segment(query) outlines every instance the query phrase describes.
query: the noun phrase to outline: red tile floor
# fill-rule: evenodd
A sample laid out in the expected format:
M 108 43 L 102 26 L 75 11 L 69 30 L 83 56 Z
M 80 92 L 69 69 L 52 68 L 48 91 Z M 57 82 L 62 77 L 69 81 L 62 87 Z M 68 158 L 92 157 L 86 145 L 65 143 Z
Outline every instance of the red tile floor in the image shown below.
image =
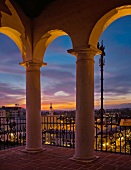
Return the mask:
M 78 162 L 68 159 L 72 157 L 74 153 L 74 149 L 72 148 L 66 148 L 44 145 L 43 147 L 47 149 L 47 150 L 42 152 L 36 153 L 28 153 L 22 152 L 20 151 L 24 148 L 23 146 L 19 147 L 12 148 L 0 151 L 0 170 L 131 170 L 131 155 L 118 154 L 103 152 L 98 152 L 97 150 L 96 154 L 100 157 L 92 163 Z

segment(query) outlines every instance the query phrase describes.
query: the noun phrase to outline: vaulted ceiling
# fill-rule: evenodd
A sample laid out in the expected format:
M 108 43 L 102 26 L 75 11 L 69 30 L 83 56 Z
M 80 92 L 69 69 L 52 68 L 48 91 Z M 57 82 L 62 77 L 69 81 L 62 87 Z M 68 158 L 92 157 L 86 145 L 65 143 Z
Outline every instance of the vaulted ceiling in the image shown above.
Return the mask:
M 33 18 L 39 16 L 42 10 L 44 10 L 44 8 L 45 8 L 53 1 L 55 0 L 12 0 L 16 2 L 26 15 L 27 16 L 31 18 Z

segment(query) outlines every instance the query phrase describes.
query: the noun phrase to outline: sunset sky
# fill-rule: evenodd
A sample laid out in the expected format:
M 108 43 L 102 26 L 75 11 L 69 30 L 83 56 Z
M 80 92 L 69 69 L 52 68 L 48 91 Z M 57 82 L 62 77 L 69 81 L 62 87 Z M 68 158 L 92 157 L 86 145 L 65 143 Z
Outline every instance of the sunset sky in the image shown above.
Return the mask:
M 99 42 L 104 41 L 106 56 L 105 55 L 104 78 L 104 108 L 125 107 L 131 107 L 131 16 L 127 16 L 117 20 L 108 27 L 103 33 L 100 38 Z M 47 62 L 47 66 L 42 68 L 41 69 L 41 81 L 42 103 L 42 110 L 49 109 L 50 103 L 53 103 L 53 109 L 75 109 L 75 96 L 76 90 L 75 86 L 76 64 L 76 58 L 73 56 L 67 53 L 67 50 L 72 48 L 72 44 L 70 38 L 66 36 L 59 37 L 50 44 L 47 50 L 44 58 L 44 62 Z M 19 65 L 22 60 L 21 55 L 19 50 L 15 44 L 11 39 L 4 35 L 0 34 L 0 95 L 0 106 L 14 106 L 15 104 L 19 104 L 19 106 L 25 107 L 25 89 L 26 85 L 25 78 L 25 68 Z M 100 56 L 96 56 L 95 59 L 95 108 L 100 108 L 100 75 L 99 60 Z

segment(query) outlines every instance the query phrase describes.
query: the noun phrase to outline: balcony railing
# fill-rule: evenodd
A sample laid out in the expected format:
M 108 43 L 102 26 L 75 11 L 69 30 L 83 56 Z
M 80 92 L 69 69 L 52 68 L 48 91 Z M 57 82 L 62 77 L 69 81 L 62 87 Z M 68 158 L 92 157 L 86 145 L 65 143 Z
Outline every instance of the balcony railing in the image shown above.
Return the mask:
M 61 116 L 42 116 L 42 140 L 43 144 L 47 144 L 59 146 L 66 147 L 75 147 L 75 119 L 74 117 L 70 118 Z
M 26 137 L 26 120 L 25 118 L 15 117 L 7 117 L 9 118 L 4 117 L 0 117 L 0 150 L 8 148 L 17 146 L 21 145 L 25 145 Z
M 103 118 L 102 122 L 100 118 L 96 117 L 95 119 L 94 128 L 94 146 L 95 150 L 117 153 L 131 154 L 131 126 L 127 124 L 123 124 L 122 125 L 121 120 L 126 120 L 124 118 L 108 117 Z M 42 143 L 52 145 L 64 147 L 75 147 L 75 118 L 73 117 L 55 116 L 42 116 Z M 25 145 L 26 137 L 26 121 L 25 119 L 17 118 L 10 118 L 0 117 L 0 149 L 5 149 L 11 147 L 22 145 Z
M 131 122 L 126 120 L 131 120 L 131 118 L 126 118 L 110 117 L 107 117 L 103 118 L 103 123 L 100 122 L 102 122 L 100 118 L 95 118 L 95 143 L 94 143 L 96 151 L 97 150 L 106 151 L 110 152 L 119 153 L 131 154 L 131 125 L 128 125 L 131 123 Z

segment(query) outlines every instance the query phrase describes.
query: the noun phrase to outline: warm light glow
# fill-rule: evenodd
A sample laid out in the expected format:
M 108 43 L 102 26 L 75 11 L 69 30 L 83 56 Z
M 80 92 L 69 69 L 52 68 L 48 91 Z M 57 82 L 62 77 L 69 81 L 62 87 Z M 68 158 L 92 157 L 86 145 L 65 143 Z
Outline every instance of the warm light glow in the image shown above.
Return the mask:
M 69 110 L 74 110 L 76 107 L 76 103 L 74 102 L 68 102 L 66 103 L 59 103 L 61 104 L 57 103 L 53 103 L 53 110 L 59 110 L 63 109 L 64 110 L 69 109 L 67 110 L 71 109 Z M 41 106 L 42 110 L 49 110 L 49 105 L 50 107 L 49 103 L 45 103 L 47 104 L 42 104 L 42 108 Z

